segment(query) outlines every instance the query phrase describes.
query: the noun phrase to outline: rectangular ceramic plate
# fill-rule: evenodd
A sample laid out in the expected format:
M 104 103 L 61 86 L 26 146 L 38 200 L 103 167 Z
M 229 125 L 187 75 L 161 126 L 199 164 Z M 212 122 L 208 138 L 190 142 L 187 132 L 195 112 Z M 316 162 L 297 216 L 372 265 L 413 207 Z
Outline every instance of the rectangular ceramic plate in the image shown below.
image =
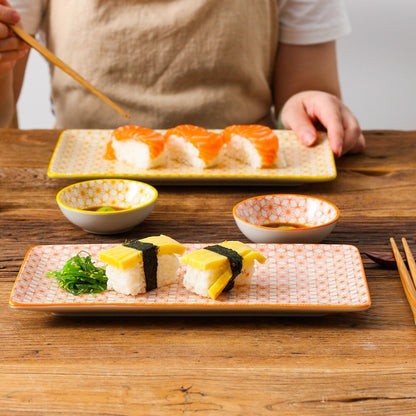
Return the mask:
M 303 146 L 293 132 L 281 130 L 276 131 L 279 138 L 279 147 L 280 161 L 277 168 L 270 168 L 254 169 L 240 162 L 226 157 L 217 167 L 201 170 L 179 163 L 170 161 L 166 167 L 139 170 L 125 163 L 115 160 L 107 160 L 105 156 L 110 138 L 111 130 L 67 130 L 62 132 L 50 162 L 48 172 L 49 177 L 91 178 L 114 177 L 133 178 L 155 183 L 188 183 L 227 184 L 270 183 L 294 184 L 308 182 L 319 182 L 333 180 L 336 176 L 336 168 L 334 158 L 326 135 L 321 132 L 317 144 L 312 147 Z
M 68 259 L 82 250 L 89 252 L 96 265 L 103 265 L 97 260 L 99 252 L 115 245 L 46 245 L 33 247 L 28 251 L 11 293 L 9 304 L 12 308 L 60 313 L 74 313 L 89 314 L 100 313 L 123 314 L 243 314 L 247 315 L 262 314 L 272 315 L 303 314 L 322 314 L 362 310 L 370 307 L 371 301 L 362 261 L 358 249 L 350 245 L 305 244 L 250 244 L 268 258 L 264 264 L 257 266 L 250 285 L 244 286 L 237 286 L 229 292 L 221 294 L 216 300 L 201 297 L 185 289 L 181 283 L 184 272 L 184 264 L 180 266 L 178 273 L 178 283 L 163 287 L 137 296 L 123 295 L 113 291 L 106 291 L 95 296 L 89 295 L 75 296 L 59 288 L 55 278 L 46 276 L 47 272 L 60 269 Z M 208 244 L 185 244 L 187 251 L 203 248 Z

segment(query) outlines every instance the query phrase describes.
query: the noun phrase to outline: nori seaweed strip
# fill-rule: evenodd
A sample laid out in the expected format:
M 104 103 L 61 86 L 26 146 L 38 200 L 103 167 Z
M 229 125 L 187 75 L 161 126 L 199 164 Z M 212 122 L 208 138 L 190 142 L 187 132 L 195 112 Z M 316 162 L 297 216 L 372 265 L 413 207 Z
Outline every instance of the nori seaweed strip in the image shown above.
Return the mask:
M 226 247 L 219 245 L 208 246 L 203 248 L 224 256 L 228 259 L 230 266 L 232 274 L 231 278 L 223 290 L 224 293 L 230 290 L 234 287 L 234 282 L 236 277 L 240 274 L 242 270 L 243 260 L 242 256 L 235 251 Z
M 158 261 L 157 256 L 158 250 L 158 246 L 151 243 L 146 242 L 142 242 L 138 240 L 133 240 L 122 244 L 125 246 L 138 250 L 142 252 L 143 264 L 146 286 L 146 292 L 157 288 L 157 275 Z

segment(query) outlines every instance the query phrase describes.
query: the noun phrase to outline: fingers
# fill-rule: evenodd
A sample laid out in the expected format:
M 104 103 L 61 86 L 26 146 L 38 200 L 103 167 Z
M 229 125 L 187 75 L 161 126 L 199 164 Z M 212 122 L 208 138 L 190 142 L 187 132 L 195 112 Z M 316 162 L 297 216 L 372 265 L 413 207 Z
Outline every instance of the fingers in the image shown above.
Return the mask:
M 334 96 L 328 94 L 327 96 L 323 97 L 322 101 L 316 111 L 316 115 L 320 122 L 327 130 L 327 134 L 330 146 L 335 156 L 339 157 L 345 152 L 345 132 L 343 116 L 341 106 L 341 102 Z
M 14 35 L 11 30 L 8 26 L 8 24 L 17 24 L 20 20 L 20 16 L 18 12 L 12 8 L 10 6 L 8 2 L 4 0 L 0 0 L 0 39 L 5 39 Z
M 313 145 L 317 139 L 317 132 L 310 117 L 307 112 L 302 101 L 294 96 L 284 106 L 282 114 L 282 121 L 285 127 L 294 131 L 301 141 L 301 142 L 307 146 Z
M 19 24 L 20 16 L 17 11 L 10 7 L 9 3 L 5 0 L 0 0 L 0 73 L 8 72 L 15 67 L 16 61 L 25 56 L 29 49 L 29 46 L 15 35 L 8 26 L 10 24 Z
M 27 49 L 28 45 L 17 37 L 9 37 L 1 41 L 1 47 L 0 52 L 13 51 L 21 49 Z
M 282 121 L 286 128 L 292 129 L 304 144 L 309 146 L 314 144 L 317 139 L 317 132 L 314 124 L 319 123 L 326 129 L 330 146 L 334 154 L 338 157 L 346 153 L 355 153 L 363 151 L 365 147 L 365 139 L 361 131 L 358 121 L 346 106 L 342 102 L 339 98 L 333 95 L 319 91 L 306 91 L 293 95 L 285 104 L 282 114 Z
M 357 153 L 362 152 L 365 148 L 365 139 L 357 120 L 347 107 L 343 107 L 342 112 L 344 127 L 345 135 L 342 154 L 349 153 Z
M 14 68 L 17 61 L 26 55 L 29 50 L 29 46 L 25 43 L 19 39 L 15 37 L 11 37 L 4 39 L 0 39 L 0 72 L 6 72 Z
M 334 96 L 335 100 L 331 106 L 325 106 L 320 117 L 320 120 L 327 129 L 327 133 L 331 148 L 336 156 L 339 157 L 347 153 L 357 153 L 363 151 L 365 147 L 365 139 L 362 133 L 361 129 L 357 120 L 347 107 L 338 99 Z
M 27 48 L 23 49 L 17 49 L 9 51 L 5 50 L 7 51 L 0 52 L 0 71 L 3 70 L 7 70 L 5 71 L 12 69 L 15 65 L 17 60 L 21 58 L 26 55 L 27 51 Z
M 10 6 L 7 1 L 0 1 L 0 22 L 8 24 L 15 24 L 19 22 L 20 20 L 20 16 L 18 12 L 12 8 Z

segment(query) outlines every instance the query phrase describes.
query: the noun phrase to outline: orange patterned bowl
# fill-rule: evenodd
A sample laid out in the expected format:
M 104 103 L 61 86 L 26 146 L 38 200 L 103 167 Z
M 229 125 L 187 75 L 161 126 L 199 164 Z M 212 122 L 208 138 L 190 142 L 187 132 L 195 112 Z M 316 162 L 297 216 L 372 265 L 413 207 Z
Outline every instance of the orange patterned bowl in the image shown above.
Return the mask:
M 304 195 L 288 194 L 274 194 L 253 197 L 237 204 L 233 209 L 233 215 L 237 225 L 242 233 L 251 241 L 257 243 L 318 243 L 328 236 L 335 226 L 340 214 L 338 209 L 334 204 L 319 198 Z
M 139 224 L 151 213 L 158 197 L 158 191 L 153 187 L 145 183 L 133 180 L 121 179 L 98 179 L 73 184 L 64 188 L 58 192 L 56 199 L 59 207 L 66 218 L 74 224 L 89 232 L 97 234 L 115 234 L 127 231 Z

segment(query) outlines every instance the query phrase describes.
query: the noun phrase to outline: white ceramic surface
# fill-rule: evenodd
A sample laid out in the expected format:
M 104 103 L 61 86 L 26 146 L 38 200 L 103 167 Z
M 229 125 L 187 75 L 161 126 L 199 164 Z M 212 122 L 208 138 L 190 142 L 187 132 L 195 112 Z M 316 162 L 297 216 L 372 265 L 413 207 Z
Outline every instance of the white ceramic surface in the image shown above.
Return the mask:
M 250 240 L 257 243 L 318 243 L 328 236 L 335 226 L 339 216 L 339 210 L 334 204 L 319 198 L 304 195 L 288 194 L 273 194 L 254 197 L 240 202 L 233 209 L 233 216 L 240 231 Z M 285 229 L 269 227 L 266 225 L 275 223 L 293 224 L 302 225 L 302 228 Z
M 100 179 L 77 183 L 64 188 L 57 194 L 56 200 L 62 212 L 68 220 L 86 231 L 97 234 L 115 234 L 127 231 L 139 224 L 151 213 L 158 197 L 158 193 L 155 188 L 142 182 L 124 179 Z M 123 210 L 107 212 L 88 211 L 87 208 L 98 206 L 112 206 L 123 208 Z

